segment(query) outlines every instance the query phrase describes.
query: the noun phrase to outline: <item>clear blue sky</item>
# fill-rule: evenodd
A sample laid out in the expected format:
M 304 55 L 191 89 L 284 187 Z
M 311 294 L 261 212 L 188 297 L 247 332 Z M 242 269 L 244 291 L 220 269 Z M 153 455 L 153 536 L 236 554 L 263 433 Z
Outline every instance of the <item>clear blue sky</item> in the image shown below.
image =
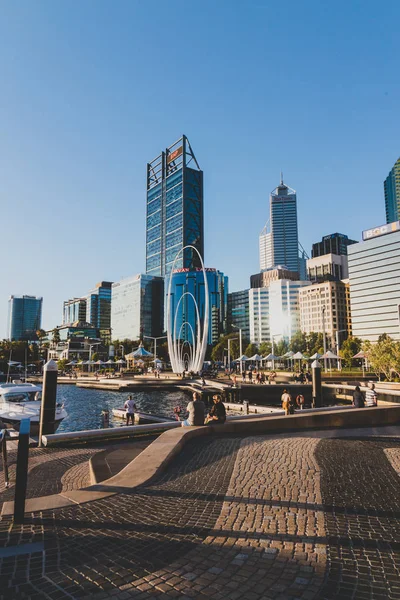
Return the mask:
M 399 42 L 400 1 L 342 0 L 330 3 L 319 0 L 238 0 L 110 1 L 22 0 L 0 4 L 0 208 L 3 256 L 0 280 L 0 339 L 6 334 L 7 302 L 9 294 L 31 294 L 44 296 L 43 326 L 50 329 L 61 322 L 63 299 L 84 294 L 99 280 L 115 280 L 145 270 L 145 164 L 185 132 L 193 147 L 205 177 L 205 263 L 229 274 L 231 291 L 248 287 L 249 275 L 258 271 L 258 236 L 267 218 L 269 193 L 278 183 L 281 169 L 287 183 L 298 191 L 299 237 L 307 251 L 324 235 L 338 230 L 358 240 L 362 230 L 385 222 L 383 180 L 400 154 L 400 121 Z

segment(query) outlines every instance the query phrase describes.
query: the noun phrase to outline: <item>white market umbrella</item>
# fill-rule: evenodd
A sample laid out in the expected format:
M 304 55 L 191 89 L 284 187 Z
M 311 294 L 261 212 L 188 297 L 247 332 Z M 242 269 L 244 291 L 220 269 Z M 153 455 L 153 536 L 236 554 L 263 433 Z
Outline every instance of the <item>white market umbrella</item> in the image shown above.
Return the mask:
M 275 355 L 271 353 L 267 355 L 263 360 L 271 361 L 275 360 L 279 360 L 280 358 L 280 357 Z
M 310 359 L 317 360 L 321 358 L 322 358 L 323 355 L 322 355 L 317 352 L 315 353 L 310 358 Z
M 233 362 L 244 362 L 250 360 L 252 360 L 247 357 L 247 356 L 243 354 L 242 356 L 234 360 L 236 361 Z
M 364 351 L 360 351 L 355 355 L 351 358 L 356 359 L 364 359 L 368 357 Z
M 119 365 L 126 364 L 126 361 L 122 360 L 124 359 L 120 359 L 116 361 L 116 364 L 121 364 Z
M 77 364 L 77 361 L 73 360 L 71 361 L 68 363 L 67 362 L 67 366 L 73 366 Z
M 254 355 L 247 360 L 255 361 L 259 361 L 263 360 L 263 357 L 258 354 L 256 354 Z
M 294 360 L 301 360 L 305 358 L 303 354 L 300 352 L 298 352 L 292 355 L 294 356 L 290 357 Z
M 110 359 L 103 364 L 114 365 L 115 365 L 115 362 L 112 360 Z
M 339 360 L 342 358 L 336 355 L 332 352 L 328 350 L 328 351 L 320 357 L 323 359 L 330 359 Z
M 283 355 L 282 358 L 285 359 L 292 359 L 294 355 L 294 352 L 293 351 L 289 351 Z
M 107 363 L 105 363 L 101 360 L 100 359 L 98 360 L 93 364 L 99 365 L 103 365 Z

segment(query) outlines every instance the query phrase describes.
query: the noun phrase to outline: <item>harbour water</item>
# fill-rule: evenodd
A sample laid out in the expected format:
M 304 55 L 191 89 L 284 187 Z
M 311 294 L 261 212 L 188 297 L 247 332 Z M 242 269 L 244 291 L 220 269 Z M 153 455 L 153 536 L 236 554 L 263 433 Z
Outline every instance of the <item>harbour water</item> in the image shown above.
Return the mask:
M 101 414 L 102 410 L 108 410 L 110 414 L 110 427 L 117 427 L 123 424 L 122 419 L 112 419 L 112 408 L 122 408 L 130 392 L 121 392 L 80 388 L 73 385 L 58 385 L 57 402 L 63 402 L 68 415 L 61 424 L 58 431 L 77 431 L 100 428 L 102 424 Z M 186 406 L 189 400 L 188 396 L 182 391 L 171 392 L 167 391 L 153 391 L 151 392 L 134 392 L 134 398 L 138 409 L 143 412 L 171 417 L 175 416 L 173 410 L 176 405 Z

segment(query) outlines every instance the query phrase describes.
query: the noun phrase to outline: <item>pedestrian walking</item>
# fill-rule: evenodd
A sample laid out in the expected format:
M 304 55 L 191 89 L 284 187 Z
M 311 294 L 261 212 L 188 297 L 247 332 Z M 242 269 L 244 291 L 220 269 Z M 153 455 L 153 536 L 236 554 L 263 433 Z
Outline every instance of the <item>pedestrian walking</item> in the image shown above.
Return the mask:
M 368 407 L 376 407 L 377 405 L 377 394 L 375 390 L 375 384 L 371 382 L 369 382 L 365 397 L 365 406 Z
M 282 407 L 285 412 L 285 415 L 294 414 L 291 412 L 292 402 L 292 398 L 291 396 L 286 389 L 284 389 L 281 398 L 282 403 Z
M 365 405 L 364 396 L 362 392 L 361 391 L 359 386 L 356 386 L 354 391 L 353 394 L 353 400 L 352 405 L 357 408 L 363 408 Z

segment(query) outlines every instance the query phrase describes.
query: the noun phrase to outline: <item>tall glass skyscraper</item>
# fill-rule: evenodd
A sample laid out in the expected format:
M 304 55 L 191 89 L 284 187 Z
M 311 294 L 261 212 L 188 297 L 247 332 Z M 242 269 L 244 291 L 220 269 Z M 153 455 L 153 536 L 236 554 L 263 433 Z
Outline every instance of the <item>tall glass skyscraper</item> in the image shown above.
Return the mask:
M 193 245 L 204 259 L 203 212 L 203 175 L 187 137 L 183 135 L 178 141 L 164 151 L 147 165 L 147 205 L 146 228 L 146 273 L 155 276 L 165 276 L 170 273 L 174 259 L 179 251 L 186 245 Z M 188 248 L 175 264 L 175 268 L 195 268 L 200 266 L 197 254 Z
M 98 283 L 92 291 L 90 291 L 86 299 L 86 322 L 92 325 L 102 331 L 109 331 L 111 326 L 111 294 L 112 282 L 107 282 L 103 281 Z
M 270 199 L 270 216 L 268 222 L 260 236 L 260 266 L 261 270 L 279 266 L 284 266 L 291 270 L 300 274 L 300 268 L 297 211 L 297 203 L 296 192 L 283 183 L 283 179 L 281 179 L 280 185 L 271 192 Z
M 16 296 L 10 296 L 9 301 L 7 339 L 15 341 L 29 341 L 37 339 L 36 331 L 41 328 L 42 306 L 43 297 L 25 296 L 20 297 Z
M 385 203 L 386 217 L 386 222 L 391 223 L 400 220 L 400 157 L 394 165 L 384 182 Z

